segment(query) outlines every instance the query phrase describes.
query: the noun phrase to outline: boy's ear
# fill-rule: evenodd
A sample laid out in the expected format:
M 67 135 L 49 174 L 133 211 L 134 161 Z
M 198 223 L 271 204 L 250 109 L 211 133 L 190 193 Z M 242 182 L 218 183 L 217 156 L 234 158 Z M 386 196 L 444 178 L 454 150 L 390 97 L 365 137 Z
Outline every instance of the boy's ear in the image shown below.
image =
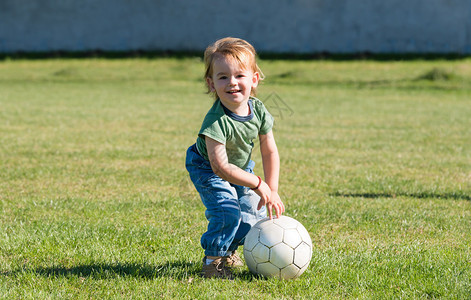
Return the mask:
M 207 77 L 206 80 L 208 86 L 211 92 L 214 92 L 215 90 L 214 83 L 212 79 L 213 78 Z
M 257 72 L 256 71 L 253 75 L 253 77 L 252 82 L 253 80 L 252 88 L 253 88 L 257 87 L 260 80 L 260 74 Z

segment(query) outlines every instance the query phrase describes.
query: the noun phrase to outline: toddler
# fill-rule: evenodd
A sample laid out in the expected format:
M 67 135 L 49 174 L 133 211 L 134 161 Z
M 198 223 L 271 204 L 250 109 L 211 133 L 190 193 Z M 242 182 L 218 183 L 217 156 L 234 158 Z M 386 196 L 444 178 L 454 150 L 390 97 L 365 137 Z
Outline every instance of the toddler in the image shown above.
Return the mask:
M 204 119 L 195 144 L 187 150 L 186 167 L 206 209 L 205 215 L 209 223 L 206 231 L 201 238 L 201 244 L 205 253 L 202 276 L 207 277 L 232 278 L 232 268 L 243 264 L 236 252 L 237 247 L 243 244 L 245 236 L 253 225 L 259 220 L 268 216 L 272 219 L 274 210 L 278 218 L 285 209 L 278 193 L 278 184 L 280 163 L 279 156 L 272 130 L 273 118 L 259 99 L 255 98 L 256 87 L 262 78 L 262 73 L 257 64 L 255 48 L 244 40 L 230 37 L 218 40 L 207 48 L 204 54 L 205 76 L 208 92 L 214 95 L 215 101 Z M 251 154 L 256 138 L 259 139 L 264 175 L 264 180 L 253 172 L 255 164 L 251 159 Z

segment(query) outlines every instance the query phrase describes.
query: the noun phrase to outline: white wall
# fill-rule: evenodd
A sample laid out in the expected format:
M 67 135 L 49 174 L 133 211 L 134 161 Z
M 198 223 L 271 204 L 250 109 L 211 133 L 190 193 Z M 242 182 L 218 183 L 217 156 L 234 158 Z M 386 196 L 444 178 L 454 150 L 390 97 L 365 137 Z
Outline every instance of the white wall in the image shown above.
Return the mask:
M 0 0 L 0 52 L 35 51 L 54 51 L 58 50 L 75 51 L 98 50 L 124 51 L 133 50 L 202 50 L 215 39 L 226 36 L 242 37 L 252 42 L 258 51 L 307 53 L 316 52 L 351 53 L 367 51 L 377 53 L 452 53 L 471 54 L 471 0 L 271 0 L 206 0 L 26 0 Z

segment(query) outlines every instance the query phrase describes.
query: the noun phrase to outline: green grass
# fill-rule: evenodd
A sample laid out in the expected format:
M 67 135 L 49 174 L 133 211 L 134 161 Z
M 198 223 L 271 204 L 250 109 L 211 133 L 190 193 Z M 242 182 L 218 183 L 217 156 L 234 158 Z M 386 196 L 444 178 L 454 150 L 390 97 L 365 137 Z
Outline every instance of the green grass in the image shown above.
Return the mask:
M 251 275 L 246 267 L 239 272 L 235 281 L 207 280 L 199 277 L 202 255 L 199 239 L 205 228 L 204 208 L 186 173 L 184 163 L 185 149 L 194 142 L 203 117 L 213 101 L 204 93 L 202 61 L 197 58 L 158 58 L 154 59 L 93 59 L 5 60 L 0 63 L 0 298 L 14 299 L 111 298 L 236 298 L 259 299 L 322 298 L 326 299 L 429 298 L 471 299 L 471 60 L 350 61 L 263 60 L 260 64 L 267 77 L 259 89 L 259 96 L 277 118 L 274 130 L 282 162 L 280 192 L 287 208 L 286 215 L 296 218 L 308 229 L 313 241 L 313 257 L 309 269 L 297 280 L 262 279 Z M 261 156 L 255 152 L 256 172 L 261 173 Z

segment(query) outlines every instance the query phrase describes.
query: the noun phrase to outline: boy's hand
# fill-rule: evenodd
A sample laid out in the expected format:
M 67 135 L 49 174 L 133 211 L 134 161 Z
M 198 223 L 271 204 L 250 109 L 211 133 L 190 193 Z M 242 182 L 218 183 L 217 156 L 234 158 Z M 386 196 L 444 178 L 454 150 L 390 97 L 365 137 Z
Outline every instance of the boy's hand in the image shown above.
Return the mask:
M 276 217 L 279 218 L 283 212 L 284 213 L 285 209 L 284 205 L 279 195 L 276 191 L 271 191 L 270 187 L 263 181 L 260 186 L 255 192 L 261 197 L 257 209 L 261 209 L 265 205 L 266 205 L 270 219 L 274 218 L 273 217 L 273 208 L 275 211 Z
M 263 206 L 268 204 L 270 200 L 271 194 L 271 190 L 267 183 L 265 181 L 261 181 L 260 185 L 258 189 L 254 190 L 255 193 L 260 196 L 260 200 L 258 204 L 257 209 L 260 210 Z
M 272 203 L 267 203 L 267 207 L 270 219 L 272 219 L 272 209 L 276 210 L 275 211 L 276 217 L 278 218 L 285 212 L 285 208 L 283 203 L 278 193 L 279 192 L 273 191 L 271 193 L 270 202 Z

